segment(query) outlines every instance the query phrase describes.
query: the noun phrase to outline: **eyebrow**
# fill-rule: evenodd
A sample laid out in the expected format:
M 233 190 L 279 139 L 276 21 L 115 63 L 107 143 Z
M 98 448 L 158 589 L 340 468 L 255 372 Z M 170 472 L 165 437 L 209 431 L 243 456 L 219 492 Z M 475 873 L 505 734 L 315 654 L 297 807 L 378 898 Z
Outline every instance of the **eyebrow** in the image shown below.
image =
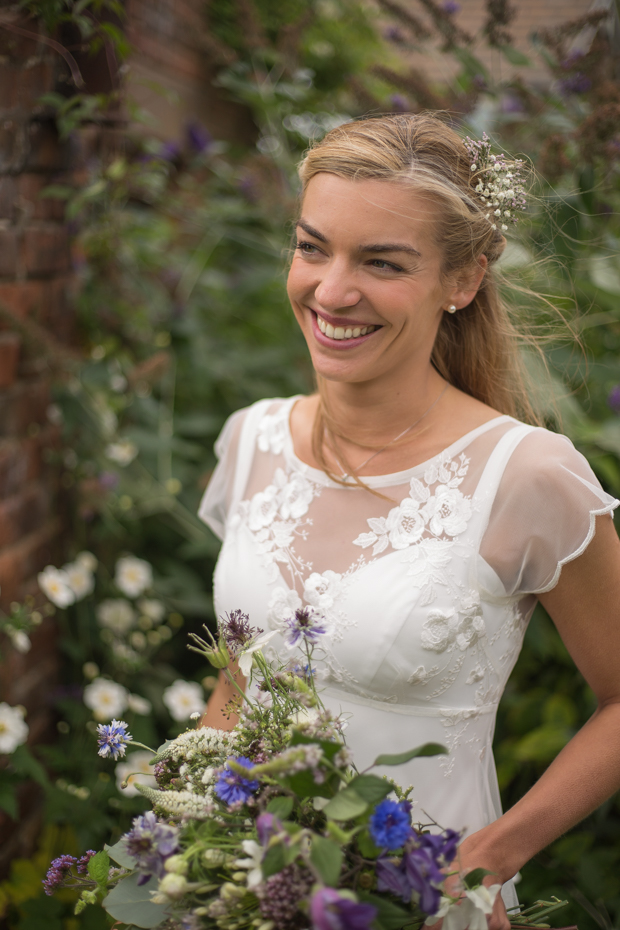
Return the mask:
M 421 253 L 409 245 L 402 243 L 380 243 L 360 246 L 358 250 L 363 253 L 375 253 L 402 252 L 412 254 L 421 258 Z M 328 243 L 327 238 L 303 219 L 299 219 L 296 225 L 302 229 L 308 234 L 322 242 Z

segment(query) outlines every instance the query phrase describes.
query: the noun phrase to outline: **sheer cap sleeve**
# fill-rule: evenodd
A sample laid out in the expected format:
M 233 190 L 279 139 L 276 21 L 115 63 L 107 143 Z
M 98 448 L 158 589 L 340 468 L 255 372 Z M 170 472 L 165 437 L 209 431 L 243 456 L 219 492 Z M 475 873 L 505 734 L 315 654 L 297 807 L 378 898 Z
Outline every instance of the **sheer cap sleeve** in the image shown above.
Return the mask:
M 225 423 L 214 446 L 217 462 L 199 506 L 198 515 L 220 540 L 224 539 L 227 515 L 231 505 L 234 487 L 241 430 L 245 419 L 246 409 L 233 413 Z
M 507 595 L 541 594 L 550 590 L 557 584 L 563 565 L 584 552 L 595 533 L 596 516 L 611 513 L 620 502 L 603 490 L 585 457 L 577 451 L 567 437 L 542 429 L 532 429 L 522 438 L 508 459 L 491 508 L 488 524 L 481 543 L 480 555 L 501 580 Z

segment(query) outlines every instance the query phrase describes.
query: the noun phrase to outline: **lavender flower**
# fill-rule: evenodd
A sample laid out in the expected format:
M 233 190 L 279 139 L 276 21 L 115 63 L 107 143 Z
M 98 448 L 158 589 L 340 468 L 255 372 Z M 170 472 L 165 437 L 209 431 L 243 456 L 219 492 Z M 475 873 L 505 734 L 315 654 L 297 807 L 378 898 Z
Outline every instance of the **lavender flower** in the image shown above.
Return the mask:
M 314 645 L 318 641 L 319 637 L 327 632 L 326 627 L 321 625 L 322 618 L 320 614 L 309 607 L 296 609 L 293 619 L 289 620 L 287 624 L 289 628 L 288 643 L 291 647 L 296 645 L 300 639 L 305 641 L 306 643 Z
M 460 10 L 461 6 L 456 0 L 445 0 L 445 2 L 441 5 L 441 9 L 448 15 L 454 15 Z
M 126 755 L 126 744 L 132 741 L 132 737 L 128 730 L 128 725 L 123 721 L 113 719 L 111 724 L 106 725 L 102 724 L 98 725 L 97 729 L 98 737 L 97 741 L 99 747 L 98 754 L 105 758 L 110 756 L 115 760 Z
M 377 805 L 370 819 L 369 831 L 374 843 L 379 847 L 391 851 L 402 847 L 412 832 L 409 813 L 400 803 L 387 799 Z
M 214 789 L 216 795 L 229 806 L 240 802 L 245 804 L 258 787 L 258 781 L 249 779 L 233 771 L 227 763 L 216 782 Z M 253 768 L 253 762 L 246 757 L 241 756 L 227 761 L 234 761 L 247 768 Z
M 71 869 L 77 862 L 76 858 L 69 855 L 62 855 L 52 861 L 45 878 L 42 882 L 44 886 L 45 894 L 50 896 L 62 886 Z
M 310 913 L 314 930 L 370 930 L 371 925 L 378 913 L 377 908 L 369 904 L 360 904 L 342 896 L 334 889 L 325 887 L 315 892 L 310 901 Z
M 134 819 L 132 829 L 123 837 L 128 855 L 136 861 L 137 868 L 143 873 L 138 884 L 145 884 L 153 873 L 159 877 L 164 874 L 165 860 L 179 850 L 178 829 L 171 825 L 159 822 L 154 813 L 151 811 Z
M 81 875 L 88 874 L 88 870 L 87 868 L 89 860 L 97 853 L 93 850 L 88 850 L 77 862 L 77 872 Z

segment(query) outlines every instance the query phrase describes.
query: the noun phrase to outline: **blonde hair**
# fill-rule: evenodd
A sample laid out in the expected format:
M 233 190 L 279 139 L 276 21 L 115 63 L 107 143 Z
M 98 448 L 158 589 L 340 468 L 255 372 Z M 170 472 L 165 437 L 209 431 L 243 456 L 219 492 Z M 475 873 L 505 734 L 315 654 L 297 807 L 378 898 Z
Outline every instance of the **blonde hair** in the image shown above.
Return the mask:
M 446 278 L 471 269 L 484 254 L 488 262 L 486 273 L 476 295 L 469 305 L 453 314 L 443 314 L 431 356 L 433 366 L 450 384 L 501 412 L 535 424 L 540 422 L 530 400 L 529 382 L 520 353 L 520 343 L 524 337 L 512 323 L 508 308 L 499 294 L 494 267 L 506 244 L 504 237 L 489 219 L 472 186 L 471 159 L 460 137 L 442 120 L 431 114 L 406 114 L 367 118 L 344 124 L 332 130 L 308 151 L 298 168 L 302 186 L 302 198 L 311 179 L 319 173 L 329 173 L 348 180 L 379 180 L 397 183 L 434 201 L 440 208 L 433 214 L 435 239 L 443 254 L 442 275 Z M 342 436 L 329 413 L 322 379 L 318 376 L 319 404 L 313 432 L 313 453 L 324 471 L 334 480 L 340 480 L 327 465 L 323 448 L 326 427 L 333 433 Z

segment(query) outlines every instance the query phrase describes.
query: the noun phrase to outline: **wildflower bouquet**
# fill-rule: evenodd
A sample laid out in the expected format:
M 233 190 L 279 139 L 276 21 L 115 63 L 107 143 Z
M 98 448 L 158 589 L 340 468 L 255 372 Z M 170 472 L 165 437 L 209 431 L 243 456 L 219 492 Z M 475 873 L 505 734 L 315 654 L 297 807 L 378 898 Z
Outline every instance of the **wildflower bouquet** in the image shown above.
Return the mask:
M 298 651 L 298 661 L 273 666 L 261 651 L 273 634 L 250 628 L 247 616 L 236 610 L 220 622 L 217 640 L 206 641 L 193 634 L 194 648 L 221 669 L 234 662 L 251 682 L 246 695 L 228 670 L 229 678 L 239 692 L 233 709 L 240 719 L 230 732 L 208 728 L 189 730 L 160 747 L 151 760 L 157 787 L 136 785 L 154 808 L 134 820 L 132 829 L 114 846 L 81 857 L 61 856 L 53 862 L 44 884 L 48 895 L 63 885 L 81 889 L 77 910 L 99 903 L 120 926 L 188 930 L 203 928 L 277 930 L 396 930 L 401 927 L 417 928 L 443 918 L 448 930 L 485 930 L 500 885 L 483 886 L 484 868 L 462 875 L 454 895 L 445 893 L 444 882 L 456 859 L 460 833 L 450 828 L 430 833 L 426 824 L 412 824 L 410 794 L 390 779 L 354 769 L 343 735 L 343 721 L 324 708 L 315 686 L 312 664 L 314 649 L 324 632 L 319 613 L 307 608 L 298 610 L 290 624 L 289 644 Z M 135 745 L 123 721 L 99 726 L 99 755 L 118 759 Z M 417 757 L 446 752 L 440 745 L 427 744 L 403 754 L 379 756 L 373 765 L 396 766 Z

